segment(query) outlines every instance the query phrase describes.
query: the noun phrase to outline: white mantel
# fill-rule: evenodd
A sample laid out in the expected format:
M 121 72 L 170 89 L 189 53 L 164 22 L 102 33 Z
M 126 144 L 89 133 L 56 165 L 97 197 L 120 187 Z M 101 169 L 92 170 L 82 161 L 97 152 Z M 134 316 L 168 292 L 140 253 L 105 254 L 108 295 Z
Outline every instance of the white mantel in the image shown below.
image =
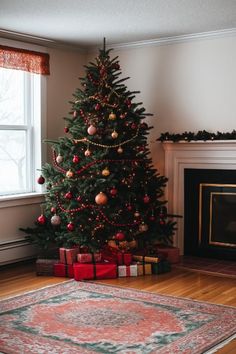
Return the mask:
M 168 212 L 184 216 L 184 170 L 188 168 L 195 169 L 236 169 L 236 140 L 222 140 L 216 141 L 201 141 L 191 142 L 181 141 L 176 143 L 167 141 L 163 142 L 162 144 L 165 154 L 165 175 L 168 179 L 165 196 L 168 203 Z M 177 218 L 178 229 L 174 239 L 174 245 L 180 248 L 181 255 L 184 251 L 184 218 Z

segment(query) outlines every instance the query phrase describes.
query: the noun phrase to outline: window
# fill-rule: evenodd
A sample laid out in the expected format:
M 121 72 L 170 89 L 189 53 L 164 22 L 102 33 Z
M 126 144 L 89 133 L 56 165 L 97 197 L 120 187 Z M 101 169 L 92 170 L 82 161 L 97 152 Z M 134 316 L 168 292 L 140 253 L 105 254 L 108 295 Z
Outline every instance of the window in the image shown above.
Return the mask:
M 34 156 L 36 150 L 40 155 L 41 147 L 36 144 L 37 138 L 35 142 L 33 137 L 41 133 L 39 130 L 35 131 L 35 127 L 39 125 L 40 117 L 40 75 L 29 73 L 24 71 L 0 68 L 0 162 L 1 173 L 0 174 L 0 195 L 4 195 L 35 192 L 34 180 L 35 174 L 33 173 L 36 161 Z
M 49 55 L 45 54 L 32 52 L 23 49 L 4 47 L 0 46 L 0 172 L 0 197 L 23 195 L 36 192 L 40 192 L 40 186 L 36 183 L 37 175 L 37 169 L 41 169 L 42 131 L 41 133 L 42 113 L 42 85 L 45 78 L 41 75 L 35 73 L 40 73 L 40 61 Z

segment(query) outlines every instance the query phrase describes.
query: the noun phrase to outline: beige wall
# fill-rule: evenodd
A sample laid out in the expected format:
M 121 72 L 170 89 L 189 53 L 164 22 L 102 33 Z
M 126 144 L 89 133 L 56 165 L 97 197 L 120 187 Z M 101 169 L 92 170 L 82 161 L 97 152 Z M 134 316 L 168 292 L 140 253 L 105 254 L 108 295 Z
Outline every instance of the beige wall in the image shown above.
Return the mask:
M 221 131 L 232 131 L 236 126 L 235 114 L 236 110 L 236 71 L 235 67 L 236 59 L 236 35 L 223 38 L 211 38 L 191 40 L 181 43 L 174 43 L 167 45 L 153 45 L 136 48 L 117 49 L 112 52 L 112 56 L 119 56 L 123 77 L 130 76 L 126 84 L 131 90 L 140 90 L 141 94 L 136 97 L 137 101 L 142 101 L 147 111 L 155 115 L 148 120 L 154 127 L 150 135 L 152 157 L 156 166 L 163 172 L 163 157 L 162 150 L 155 141 L 159 136 L 161 132 L 177 132 L 205 130 L 214 132 Z M 94 53 L 89 53 L 88 60 L 94 58 Z
M 64 121 L 62 117 L 66 116 L 70 108 L 68 101 L 72 99 L 72 95 L 77 87 L 79 87 L 79 82 L 78 77 L 82 76 L 83 68 L 85 61 L 85 55 L 79 51 L 52 49 L 48 49 L 50 56 L 50 68 L 51 72 L 49 77 L 47 77 L 46 90 L 46 137 L 50 139 L 58 139 L 58 137 L 64 135 Z M 34 250 L 24 242 L 24 234 L 19 231 L 19 226 L 23 228 L 33 226 L 34 222 L 40 214 L 40 201 L 44 199 L 38 197 L 25 200 L 10 201 L 0 202 L 0 265 L 29 257 L 34 253 Z
M 47 82 L 47 136 L 51 139 L 57 139 L 64 134 L 65 121 L 64 121 L 63 117 L 67 116 L 71 108 L 69 101 L 73 100 L 73 95 L 75 91 L 80 85 L 79 77 L 83 76 L 84 72 L 84 67 L 86 55 L 77 51 L 73 51 L 53 49 L 49 49 L 50 59 L 50 70 L 51 72 Z

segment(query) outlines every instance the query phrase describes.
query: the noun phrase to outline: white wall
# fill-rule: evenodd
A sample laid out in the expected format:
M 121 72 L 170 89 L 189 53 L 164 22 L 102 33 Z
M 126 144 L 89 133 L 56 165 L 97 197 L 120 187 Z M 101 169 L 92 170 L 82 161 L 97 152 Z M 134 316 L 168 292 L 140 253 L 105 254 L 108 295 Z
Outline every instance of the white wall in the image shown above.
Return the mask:
M 68 101 L 72 99 L 72 95 L 79 84 L 78 77 L 82 75 L 83 69 L 83 65 L 85 62 L 85 55 L 77 51 L 57 49 L 47 49 L 50 56 L 50 76 L 47 77 L 46 104 L 46 138 L 56 139 L 64 134 L 64 121 L 62 117 L 67 115 L 70 108 Z M 38 197 L 24 200 L 10 201 L 0 202 L 0 265 L 31 257 L 34 252 L 33 248 L 24 241 L 24 233 L 19 231 L 19 227 L 32 227 L 34 222 L 40 214 L 40 203 L 43 199 Z M 4 39 L 4 44 L 6 44 Z
M 135 48 L 127 48 L 113 50 L 112 57 L 118 55 L 120 60 L 122 77 L 130 76 L 126 84 L 131 90 L 140 90 L 141 94 L 136 97 L 136 101 L 142 101 L 147 111 L 155 115 L 148 120 L 154 127 L 150 134 L 150 144 L 152 156 L 155 165 L 163 174 L 163 150 L 156 141 L 161 132 L 168 131 L 174 133 L 188 131 L 208 130 L 213 132 L 222 131 L 232 131 L 236 126 L 236 101 L 235 97 L 236 89 L 236 35 L 222 38 L 210 38 L 190 40 L 182 43 L 174 43 L 167 45 L 152 45 Z M 88 60 L 94 58 L 94 53 L 89 53 Z

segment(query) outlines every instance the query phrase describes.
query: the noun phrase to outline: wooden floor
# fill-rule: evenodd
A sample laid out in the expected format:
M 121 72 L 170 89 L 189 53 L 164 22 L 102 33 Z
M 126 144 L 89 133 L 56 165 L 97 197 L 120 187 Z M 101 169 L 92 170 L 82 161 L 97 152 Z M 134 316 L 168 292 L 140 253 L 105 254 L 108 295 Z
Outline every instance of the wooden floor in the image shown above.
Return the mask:
M 151 275 L 142 277 L 122 278 L 107 280 L 101 280 L 96 282 L 107 284 L 138 289 L 156 293 L 182 297 L 219 304 L 236 307 L 236 279 L 226 278 L 217 276 L 207 275 L 180 269 L 174 269 L 169 273 L 158 275 Z M 65 281 L 68 278 L 61 278 L 35 275 L 35 265 L 30 263 L 3 267 L 0 271 L 0 299 L 43 287 L 53 284 Z M 236 339 L 227 344 L 224 348 L 217 350 L 218 354 L 236 354 Z

